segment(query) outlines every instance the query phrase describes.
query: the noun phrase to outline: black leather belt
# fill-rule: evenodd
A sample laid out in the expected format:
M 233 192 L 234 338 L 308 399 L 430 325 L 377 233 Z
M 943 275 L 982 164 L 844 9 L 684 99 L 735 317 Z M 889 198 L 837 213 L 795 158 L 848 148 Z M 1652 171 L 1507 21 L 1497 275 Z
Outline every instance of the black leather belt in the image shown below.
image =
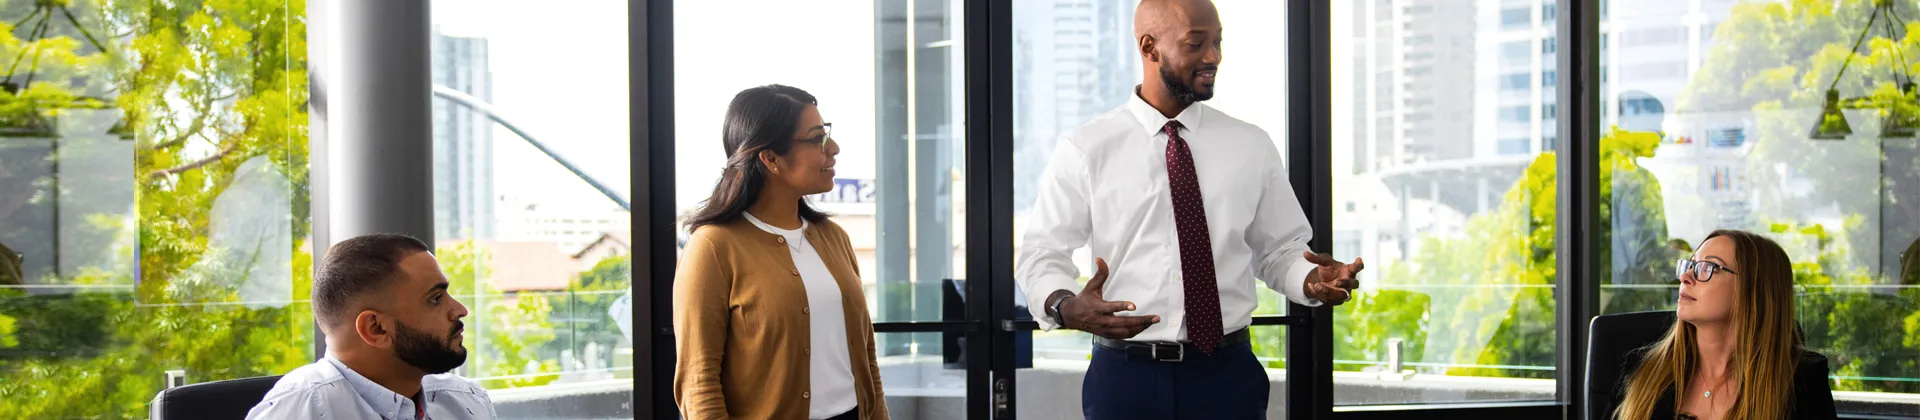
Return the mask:
M 1192 352 L 1198 354 L 1199 350 L 1193 344 L 1185 342 L 1152 342 L 1119 340 L 1095 336 L 1094 340 L 1095 344 L 1106 348 L 1126 353 L 1131 357 L 1138 357 L 1161 362 L 1180 362 L 1185 360 L 1185 354 Z M 1242 329 L 1223 336 L 1215 347 L 1216 350 L 1236 345 L 1244 345 L 1250 342 L 1249 335 L 1246 329 Z

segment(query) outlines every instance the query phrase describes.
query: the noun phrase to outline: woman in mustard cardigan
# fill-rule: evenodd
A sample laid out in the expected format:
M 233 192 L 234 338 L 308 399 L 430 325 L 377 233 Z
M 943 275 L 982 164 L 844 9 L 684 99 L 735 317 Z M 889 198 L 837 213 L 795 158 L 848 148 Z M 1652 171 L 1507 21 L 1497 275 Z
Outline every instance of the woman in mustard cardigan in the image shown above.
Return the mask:
M 674 284 L 674 326 L 678 357 L 673 389 L 682 416 L 687 419 L 887 419 L 872 330 L 854 254 L 846 233 L 823 213 L 809 207 L 802 197 L 834 189 L 834 156 L 839 152 L 811 94 L 791 86 L 771 85 L 742 90 L 729 105 L 722 136 L 728 162 L 710 198 L 686 221 L 692 233 L 680 258 Z

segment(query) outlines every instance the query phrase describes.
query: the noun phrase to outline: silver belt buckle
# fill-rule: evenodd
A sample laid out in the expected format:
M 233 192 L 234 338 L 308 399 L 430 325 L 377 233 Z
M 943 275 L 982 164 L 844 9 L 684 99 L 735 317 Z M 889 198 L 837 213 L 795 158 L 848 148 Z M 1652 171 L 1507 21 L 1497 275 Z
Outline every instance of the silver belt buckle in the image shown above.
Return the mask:
M 1161 358 L 1159 349 L 1160 350 L 1164 344 L 1154 343 L 1150 345 L 1152 357 L 1157 361 L 1172 362 L 1184 362 L 1184 347 L 1176 343 L 1171 345 L 1174 351 L 1175 357 L 1171 359 L 1165 359 Z

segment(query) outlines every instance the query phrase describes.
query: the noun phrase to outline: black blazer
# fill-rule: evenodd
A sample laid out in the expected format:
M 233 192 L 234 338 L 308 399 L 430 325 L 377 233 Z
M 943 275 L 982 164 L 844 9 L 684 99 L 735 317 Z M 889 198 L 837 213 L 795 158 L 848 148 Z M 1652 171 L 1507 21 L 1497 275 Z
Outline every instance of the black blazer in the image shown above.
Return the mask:
M 1837 412 L 1828 379 L 1828 359 L 1823 355 L 1810 351 L 1803 351 L 1794 376 L 1792 392 L 1793 396 L 1789 410 L 1792 419 L 1799 420 L 1812 419 L 1821 420 L 1837 418 Z M 1670 386 L 1656 405 L 1651 420 L 1667 420 L 1676 418 L 1673 388 Z M 1632 372 L 1637 369 L 1646 348 L 1631 353 L 1631 365 L 1626 372 Z M 1624 400 L 1627 379 L 1631 374 L 1622 376 L 1622 383 L 1616 386 L 1616 399 Z

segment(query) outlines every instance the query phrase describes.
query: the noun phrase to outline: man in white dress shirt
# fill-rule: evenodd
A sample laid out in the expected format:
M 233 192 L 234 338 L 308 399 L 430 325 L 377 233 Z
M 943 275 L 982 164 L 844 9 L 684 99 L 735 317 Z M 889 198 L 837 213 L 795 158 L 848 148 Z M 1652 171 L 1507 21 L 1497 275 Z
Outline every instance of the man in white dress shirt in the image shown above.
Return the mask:
M 1252 354 L 1246 330 L 1256 306 L 1255 278 L 1302 305 L 1342 304 L 1357 285 L 1354 275 L 1364 267 L 1359 258 L 1350 265 L 1308 250 L 1312 231 L 1292 190 L 1279 154 L 1267 132 L 1200 103 L 1210 98 L 1221 54 L 1222 29 L 1216 9 L 1209 0 L 1144 0 L 1136 11 L 1135 34 L 1146 75 L 1128 104 L 1092 120 L 1061 139 L 1040 183 L 1040 192 L 1016 259 L 1016 274 L 1043 329 L 1072 328 L 1098 335 L 1082 390 L 1083 413 L 1087 418 L 1218 419 L 1264 418 L 1270 386 L 1262 366 Z M 1084 288 L 1075 283 L 1080 274 L 1069 256 L 1084 245 L 1096 256 L 1096 271 Z
M 448 292 L 449 282 L 425 242 L 405 235 L 379 234 L 351 238 L 330 248 L 314 277 L 312 303 L 316 320 L 325 334 L 328 354 L 318 361 L 286 373 L 245 418 L 250 419 L 309 419 L 420 420 L 494 419 L 498 417 L 487 393 L 479 384 L 447 372 L 465 363 L 462 319 L 469 311 Z

